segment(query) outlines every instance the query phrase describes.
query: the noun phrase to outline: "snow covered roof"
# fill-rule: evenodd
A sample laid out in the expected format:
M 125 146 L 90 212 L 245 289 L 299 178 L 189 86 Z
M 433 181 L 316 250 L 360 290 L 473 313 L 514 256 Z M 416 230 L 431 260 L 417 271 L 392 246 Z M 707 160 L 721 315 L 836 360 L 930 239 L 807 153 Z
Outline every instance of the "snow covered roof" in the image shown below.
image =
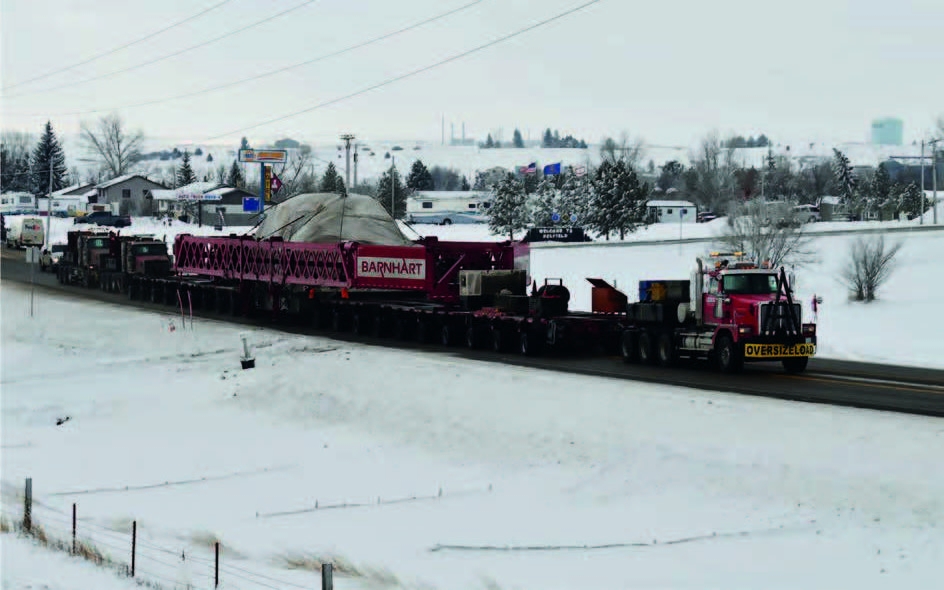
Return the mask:
M 97 194 L 97 190 L 96 188 L 92 188 L 92 189 L 80 195 L 86 198 L 96 196 Z
M 667 200 L 649 200 L 646 205 L 649 207 L 695 207 L 694 203 L 688 201 L 684 201 L 678 200 L 679 201 Z
M 841 197 L 835 196 L 825 196 L 820 199 L 820 203 L 824 204 L 833 205 L 839 205 L 841 201 Z
M 220 187 L 220 183 L 210 182 L 195 182 L 182 186 L 175 189 L 178 194 L 204 194 L 215 189 Z
M 249 195 L 253 194 L 245 190 L 233 187 L 222 186 L 212 190 L 206 192 L 206 194 L 220 196 L 220 197 L 236 192 L 240 192 Z
M 96 185 L 96 188 L 107 188 L 114 185 L 124 182 L 139 175 L 133 174 L 126 175 L 120 176 Z
M 82 196 L 87 189 L 94 187 L 94 184 L 90 183 L 85 183 L 83 184 L 76 184 L 53 192 L 51 197 L 56 198 L 70 196 Z
M 177 200 L 178 196 L 176 190 L 170 189 L 153 189 L 149 191 L 151 197 L 155 200 Z
M 487 191 L 416 191 L 412 196 L 416 198 L 431 199 L 464 198 L 466 199 L 483 198 L 487 197 Z

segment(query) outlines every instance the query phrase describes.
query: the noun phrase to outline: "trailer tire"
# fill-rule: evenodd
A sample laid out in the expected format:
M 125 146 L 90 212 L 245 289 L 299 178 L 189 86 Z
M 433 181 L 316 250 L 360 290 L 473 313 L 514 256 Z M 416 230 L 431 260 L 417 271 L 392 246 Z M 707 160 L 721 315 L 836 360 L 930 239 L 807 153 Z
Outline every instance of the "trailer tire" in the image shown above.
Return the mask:
M 639 332 L 637 339 L 637 350 L 638 358 L 641 363 L 653 365 L 657 363 L 657 358 L 655 354 L 652 335 L 648 330 L 643 330 Z
M 664 367 L 670 367 L 676 365 L 678 360 L 678 352 L 674 343 L 671 331 L 664 331 L 659 335 L 657 348 L 659 364 Z
M 629 330 L 624 330 L 621 336 L 620 343 L 620 350 L 624 363 L 630 364 L 638 362 L 638 349 L 635 334 Z
M 786 358 L 782 360 L 782 364 L 785 371 L 789 374 L 799 374 L 805 371 L 808 365 L 809 357 L 797 357 L 793 358 Z
M 519 350 L 523 356 L 534 356 L 540 353 L 540 340 L 534 332 L 526 328 L 520 332 L 519 341 Z
M 739 372 L 743 369 L 743 358 L 730 335 L 726 334 L 722 334 L 717 337 L 716 354 L 715 356 L 718 367 L 722 373 L 731 374 Z

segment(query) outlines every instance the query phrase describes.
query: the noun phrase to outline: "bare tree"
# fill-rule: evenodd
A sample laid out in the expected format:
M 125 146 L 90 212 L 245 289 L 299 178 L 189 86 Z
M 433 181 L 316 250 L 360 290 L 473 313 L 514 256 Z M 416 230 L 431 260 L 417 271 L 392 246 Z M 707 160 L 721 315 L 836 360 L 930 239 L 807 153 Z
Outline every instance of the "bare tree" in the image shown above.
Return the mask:
M 277 173 L 283 184 L 280 194 L 282 200 L 306 192 L 314 192 L 314 181 L 311 172 L 313 156 L 310 150 L 292 150 L 287 161 Z
M 721 237 L 722 244 L 727 248 L 746 253 L 760 263 L 768 263 L 774 267 L 787 264 L 799 266 L 813 262 L 815 257 L 810 238 L 805 233 L 802 226 L 796 218 L 792 208 L 773 216 L 766 203 L 756 200 L 741 205 L 732 209 L 727 219 L 726 233 Z
M 692 165 L 686 175 L 686 192 L 700 206 L 719 213 L 724 213 L 738 189 L 735 173 L 737 167 L 734 157 L 734 148 L 724 148 L 717 134 L 713 133 L 704 139 L 697 153 L 691 155 Z
M 141 155 L 140 150 L 143 140 L 143 133 L 139 131 L 129 131 L 125 126 L 120 116 L 116 114 L 111 114 L 103 117 L 98 120 L 94 127 L 83 123 L 81 127 L 81 137 L 84 148 L 92 155 L 98 159 L 103 169 L 112 177 L 121 176 L 131 172 L 139 160 Z
M 840 279 L 849 288 L 851 298 L 856 301 L 872 302 L 876 298 L 878 288 L 886 282 L 895 268 L 895 258 L 903 246 L 900 242 L 887 247 L 884 240 L 884 236 L 878 235 L 869 239 L 859 238 L 851 245 L 848 265 L 842 273 Z
M 603 141 L 600 150 L 601 156 L 603 159 L 614 163 L 619 160 L 625 161 L 631 168 L 636 169 L 645 154 L 645 142 L 640 138 L 632 140 L 626 131 L 622 132 L 618 141 L 610 137 L 606 137 Z

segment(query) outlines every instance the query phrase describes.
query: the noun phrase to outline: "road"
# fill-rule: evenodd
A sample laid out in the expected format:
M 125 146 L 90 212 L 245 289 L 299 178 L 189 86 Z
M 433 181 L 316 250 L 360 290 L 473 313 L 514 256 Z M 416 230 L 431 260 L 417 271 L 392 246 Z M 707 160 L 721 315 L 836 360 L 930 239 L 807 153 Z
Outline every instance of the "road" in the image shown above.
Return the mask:
M 403 349 L 414 349 L 472 359 L 538 369 L 687 387 L 703 390 L 737 393 L 793 400 L 944 417 L 944 371 L 940 370 L 814 358 L 803 375 L 785 375 L 778 364 L 749 364 L 741 375 L 725 375 L 709 370 L 703 363 L 672 369 L 624 364 L 619 357 L 530 357 L 399 341 L 394 346 Z M 37 267 L 34 277 L 36 289 L 146 309 L 167 309 L 160 305 L 128 300 L 122 296 L 58 284 L 53 274 L 39 272 Z M 324 336 L 343 341 L 392 346 L 393 341 L 346 333 L 340 334 L 315 329 L 309 326 L 270 325 L 263 321 L 198 312 L 199 316 L 248 325 L 267 325 L 273 329 L 292 333 Z M 5 249 L 0 254 L 0 280 L 29 284 L 30 272 L 24 252 Z

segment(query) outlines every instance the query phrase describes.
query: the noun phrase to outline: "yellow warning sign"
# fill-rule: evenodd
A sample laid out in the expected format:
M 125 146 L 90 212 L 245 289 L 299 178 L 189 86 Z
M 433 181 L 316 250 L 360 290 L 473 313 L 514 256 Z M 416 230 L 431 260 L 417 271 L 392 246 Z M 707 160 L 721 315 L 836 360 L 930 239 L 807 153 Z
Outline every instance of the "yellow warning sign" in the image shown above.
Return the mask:
M 768 344 L 753 344 L 749 343 L 745 345 L 745 357 L 750 358 L 770 358 L 793 357 L 811 357 L 815 355 L 815 345 L 804 343 L 792 345 Z

